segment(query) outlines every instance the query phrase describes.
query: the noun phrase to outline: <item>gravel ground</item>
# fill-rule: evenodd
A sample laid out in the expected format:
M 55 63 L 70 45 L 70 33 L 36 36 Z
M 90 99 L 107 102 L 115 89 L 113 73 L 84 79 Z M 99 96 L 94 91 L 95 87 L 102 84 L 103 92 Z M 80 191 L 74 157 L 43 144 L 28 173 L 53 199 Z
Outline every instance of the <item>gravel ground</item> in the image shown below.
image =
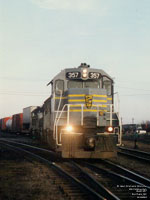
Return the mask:
M 0 200 L 59 200 L 57 199 L 62 200 L 67 199 L 64 195 L 59 186 L 54 183 L 54 173 L 45 166 L 37 162 L 30 162 L 20 157 L 16 154 L 15 153 L 5 149 L 0 145 Z
M 150 145 L 148 144 L 140 143 L 142 142 L 137 142 L 137 147 L 138 145 L 137 150 L 139 150 L 149 152 L 150 152 Z M 134 148 L 134 141 L 123 141 L 123 144 L 126 146 L 124 147 Z

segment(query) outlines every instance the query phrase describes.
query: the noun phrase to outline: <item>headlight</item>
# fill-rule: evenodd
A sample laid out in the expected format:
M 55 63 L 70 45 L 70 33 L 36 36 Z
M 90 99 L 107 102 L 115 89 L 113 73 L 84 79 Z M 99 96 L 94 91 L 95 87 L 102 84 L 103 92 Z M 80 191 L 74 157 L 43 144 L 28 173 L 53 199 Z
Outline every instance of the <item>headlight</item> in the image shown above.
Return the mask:
M 68 125 L 66 128 L 67 131 L 70 132 L 74 129 L 73 128 L 71 125 Z
M 95 139 L 93 138 L 87 138 L 86 141 L 86 146 L 89 148 L 94 148 L 95 146 Z
M 113 126 L 112 128 L 111 126 L 107 128 L 108 132 L 113 132 Z
M 83 73 L 87 73 L 87 69 L 83 69 Z
M 82 76 L 83 78 L 87 78 L 87 74 L 83 74 Z
M 87 69 L 83 69 L 82 73 L 82 77 L 85 78 L 87 78 Z

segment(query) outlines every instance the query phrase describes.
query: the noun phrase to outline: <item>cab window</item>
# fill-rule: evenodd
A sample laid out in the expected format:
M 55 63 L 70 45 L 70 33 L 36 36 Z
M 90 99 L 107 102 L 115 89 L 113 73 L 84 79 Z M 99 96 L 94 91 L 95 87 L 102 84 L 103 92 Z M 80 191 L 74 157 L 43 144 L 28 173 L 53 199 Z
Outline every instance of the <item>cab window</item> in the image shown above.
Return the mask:
M 104 77 L 103 80 L 103 88 L 106 89 L 107 93 L 108 96 L 112 95 L 112 81 L 106 77 Z
M 94 80 L 93 82 L 93 80 L 81 81 L 77 80 L 79 81 L 70 80 L 72 81 L 68 81 L 68 88 L 99 88 L 100 86 L 99 87 L 100 83 L 99 82 Z
M 55 83 L 55 90 L 56 94 L 60 95 L 62 93 L 63 95 L 64 89 L 64 81 L 62 80 L 56 80 Z

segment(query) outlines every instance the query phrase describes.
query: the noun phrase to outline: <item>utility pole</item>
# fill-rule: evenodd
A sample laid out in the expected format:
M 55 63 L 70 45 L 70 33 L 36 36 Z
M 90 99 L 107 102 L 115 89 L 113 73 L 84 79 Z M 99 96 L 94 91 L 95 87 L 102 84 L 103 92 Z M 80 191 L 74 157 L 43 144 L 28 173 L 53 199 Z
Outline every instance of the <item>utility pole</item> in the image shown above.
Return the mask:
M 134 118 L 132 118 L 132 124 L 134 124 Z

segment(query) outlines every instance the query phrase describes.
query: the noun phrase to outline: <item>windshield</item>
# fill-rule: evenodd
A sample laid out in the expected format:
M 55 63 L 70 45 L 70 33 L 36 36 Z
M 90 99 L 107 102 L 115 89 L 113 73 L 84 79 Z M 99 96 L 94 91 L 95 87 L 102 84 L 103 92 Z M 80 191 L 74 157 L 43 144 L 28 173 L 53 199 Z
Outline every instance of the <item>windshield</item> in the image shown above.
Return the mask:
M 68 81 L 68 88 L 82 88 L 83 83 L 81 82 L 83 81 L 76 81 L 70 80 L 72 81 Z
M 99 82 L 94 80 L 95 81 L 91 80 L 85 81 L 70 80 L 72 81 L 68 81 L 68 88 L 99 88 L 99 84 L 100 86 Z
M 84 88 L 99 88 L 99 82 L 97 81 L 93 81 L 89 80 L 91 81 L 84 81 L 83 84 L 84 84 Z

